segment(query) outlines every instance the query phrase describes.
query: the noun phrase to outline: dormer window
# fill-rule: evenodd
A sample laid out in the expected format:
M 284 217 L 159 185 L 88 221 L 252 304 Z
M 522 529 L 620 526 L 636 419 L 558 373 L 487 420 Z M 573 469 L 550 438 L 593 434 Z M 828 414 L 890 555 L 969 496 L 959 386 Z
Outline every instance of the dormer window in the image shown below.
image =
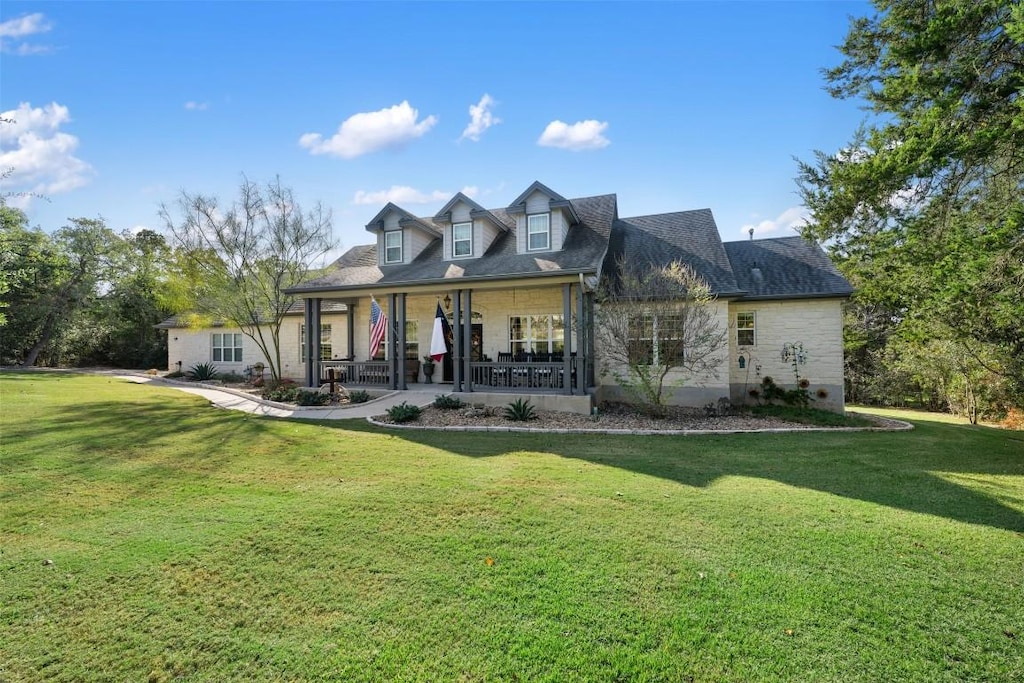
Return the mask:
M 473 231 L 471 222 L 452 224 L 453 256 L 457 258 L 462 257 L 469 257 L 473 255 L 472 235 Z
M 550 213 L 545 213 L 541 214 L 527 215 L 527 250 L 534 251 L 549 250 L 551 242 L 550 219 Z
M 385 264 L 401 263 L 403 259 L 402 248 L 402 230 L 391 231 L 385 232 Z

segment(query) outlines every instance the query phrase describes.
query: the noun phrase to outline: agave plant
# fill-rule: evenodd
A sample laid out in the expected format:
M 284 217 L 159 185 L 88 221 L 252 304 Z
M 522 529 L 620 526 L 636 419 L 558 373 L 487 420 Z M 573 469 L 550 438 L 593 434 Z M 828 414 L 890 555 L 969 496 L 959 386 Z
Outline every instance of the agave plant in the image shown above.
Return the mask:
M 207 381 L 216 379 L 218 375 L 217 367 L 210 363 L 200 363 L 195 365 L 188 371 L 187 376 L 194 381 Z
M 513 421 L 528 421 L 538 418 L 534 406 L 527 400 L 520 398 L 505 406 L 504 413 L 506 418 Z

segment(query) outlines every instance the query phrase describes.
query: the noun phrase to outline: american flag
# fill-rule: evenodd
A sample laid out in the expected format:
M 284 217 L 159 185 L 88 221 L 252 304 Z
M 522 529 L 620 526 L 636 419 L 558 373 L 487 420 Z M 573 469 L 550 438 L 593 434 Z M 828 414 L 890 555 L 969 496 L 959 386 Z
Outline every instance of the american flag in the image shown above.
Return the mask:
M 385 339 L 388 322 L 387 316 L 378 304 L 375 299 L 371 297 L 371 315 L 370 350 L 369 357 L 373 358 L 376 354 L 381 343 Z

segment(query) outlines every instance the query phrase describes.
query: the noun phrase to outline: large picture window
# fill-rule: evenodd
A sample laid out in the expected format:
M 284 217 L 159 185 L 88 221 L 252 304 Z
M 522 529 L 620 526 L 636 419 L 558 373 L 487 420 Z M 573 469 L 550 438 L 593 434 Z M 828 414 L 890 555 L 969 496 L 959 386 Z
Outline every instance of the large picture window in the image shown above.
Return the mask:
M 546 250 L 550 249 L 550 213 L 531 215 L 527 216 L 527 249 L 531 251 L 538 250 Z
M 405 354 L 407 359 L 414 359 L 419 357 L 418 324 L 417 320 L 406 320 L 406 343 Z M 379 347 L 377 353 L 372 360 L 385 360 L 391 358 L 387 350 L 390 349 L 390 342 L 392 331 L 397 329 L 397 324 L 391 321 L 389 321 L 383 341 Z
M 385 263 L 390 264 L 403 262 L 402 247 L 402 230 L 385 232 Z
M 676 365 L 678 361 L 682 361 L 684 353 L 682 319 L 675 315 L 638 315 L 630 321 L 631 329 L 629 355 L 630 361 L 639 365 Z
M 755 324 L 755 316 L 754 312 L 742 312 L 736 314 L 736 324 L 737 346 L 754 346 L 756 340 L 755 333 L 756 329 Z
M 243 358 L 243 335 L 239 333 L 215 333 L 211 335 L 212 359 L 215 362 L 242 362 Z
M 321 335 L 320 340 L 321 356 L 321 360 L 329 360 L 333 358 L 332 335 L 332 329 L 331 324 L 321 324 Z M 300 324 L 300 360 L 303 361 L 307 358 L 306 339 L 306 332 L 304 324 Z
M 473 252 L 472 241 L 472 223 L 469 222 L 465 223 L 457 223 L 452 226 L 453 252 L 453 257 L 467 257 L 472 256 Z
M 537 315 L 509 316 L 509 348 L 512 353 L 527 353 L 560 354 L 564 353 L 565 343 L 564 316 L 559 314 L 552 315 Z

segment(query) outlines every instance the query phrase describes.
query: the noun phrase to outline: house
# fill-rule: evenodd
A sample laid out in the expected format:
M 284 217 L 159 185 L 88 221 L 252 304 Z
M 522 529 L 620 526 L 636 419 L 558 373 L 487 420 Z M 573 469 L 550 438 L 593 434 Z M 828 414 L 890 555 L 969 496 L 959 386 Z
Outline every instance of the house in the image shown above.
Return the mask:
M 623 258 L 657 265 L 679 260 L 691 265 L 710 285 L 717 298 L 713 305 L 717 322 L 728 331 L 728 350 L 715 370 L 698 377 L 671 377 L 671 404 L 702 406 L 726 396 L 734 402 L 746 402 L 763 377 L 770 376 L 781 386 L 794 386 L 797 377 L 785 351 L 799 345 L 804 363 L 798 368 L 818 406 L 843 411 L 842 303 L 853 290 L 818 246 L 797 236 L 723 243 L 710 210 L 704 209 L 629 218 L 619 217 L 615 194 L 568 199 L 536 181 L 505 207 L 487 209 L 459 192 L 432 217 L 420 217 L 390 202 L 365 226 L 374 243 L 350 248 L 327 273 L 288 290 L 303 302 L 282 330 L 286 374 L 314 387 L 332 372 L 345 383 L 404 390 L 413 382 L 433 382 L 472 401 L 504 406 L 512 393 L 529 395 L 537 404 L 588 413 L 595 401 L 622 399 L 622 390 L 604 372 L 600 335 L 595 335 L 595 292 L 600 279 Z M 214 362 L 225 369 L 241 368 L 259 359 L 234 330 L 189 330 L 169 324 L 169 363 Z M 420 359 L 428 354 L 438 304 L 450 323 L 449 352 L 430 376 Z M 371 301 L 376 301 L 391 323 L 375 358 L 370 358 Z M 304 344 L 306 328 L 322 330 Z

